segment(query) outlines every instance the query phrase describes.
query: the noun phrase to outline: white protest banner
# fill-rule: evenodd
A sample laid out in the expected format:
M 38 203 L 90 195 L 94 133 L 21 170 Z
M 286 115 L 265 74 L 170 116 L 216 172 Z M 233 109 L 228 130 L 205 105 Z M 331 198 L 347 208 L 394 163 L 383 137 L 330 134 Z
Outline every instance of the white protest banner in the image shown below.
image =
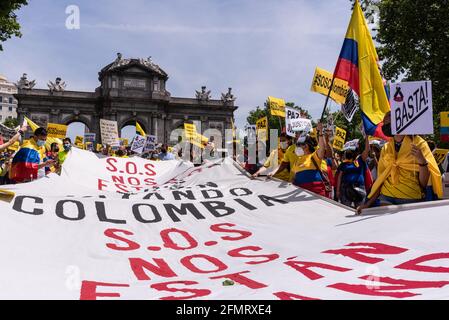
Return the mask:
M 146 140 L 147 138 L 143 152 L 144 153 L 154 151 L 156 150 L 156 136 L 152 135 L 147 135 Z
M 292 129 L 292 120 L 297 119 L 301 119 L 301 116 L 300 111 L 297 110 L 293 108 L 287 107 L 285 107 L 285 110 L 286 114 L 285 119 L 286 133 L 288 136 L 295 137 L 295 133 Z
M 419 81 L 415 82 L 404 82 L 389 85 L 391 94 L 390 100 L 391 110 L 391 125 L 393 134 L 404 135 L 427 134 L 434 134 L 433 119 L 432 94 L 432 81 Z
M 312 124 L 311 120 L 303 118 L 299 118 L 295 119 L 291 119 L 290 121 L 291 129 L 293 132 L 302 131 L 305 133 L 309 133 L 312 129 Z
M 102 144 L 114 145 L 116 144 L 118 139 L 119 139 L 118 130 L 118 126 L 116 121 L 107 120 L 103 119 L 100 119 L 100 124 L 101 138 Z
M 0 299 L 205 299 L 258 300 L 289 299 L 446 299 L 449 293 L 447 234 L 449 200 L 376 209 L 367 216 L 355 217 L 353 211 L 283 182 L 254 180 L 244 175 L 230 159 L 220 160 L 198 167 L 185 162 L 171 161 L 152 162 L 139 158 L 98 158 L 96 154 L 74 148 L 63 165 L 61 177 L 52 173 L 46 178 L 29 183 L 7 186 L 11 202 L 0 201 L 0 243 L 7 244 L 2 247 L 2 271 L 0 275 Z M 232 280 L 234 286 L 223 286 L 224 280 Z
M 143 153 L 143 150 L 145 146 L 147 140 L 146 137 L 140 135 L 136 135 L 133 140 L 131 147 L 131 151 L 132 151 L 139 154 Z
M 84 142 L 86 143 L 91 142 L 89 143 L 94 143 L 96 140 L 96 134 L 94 133 L 85 133 L 84 136 Z

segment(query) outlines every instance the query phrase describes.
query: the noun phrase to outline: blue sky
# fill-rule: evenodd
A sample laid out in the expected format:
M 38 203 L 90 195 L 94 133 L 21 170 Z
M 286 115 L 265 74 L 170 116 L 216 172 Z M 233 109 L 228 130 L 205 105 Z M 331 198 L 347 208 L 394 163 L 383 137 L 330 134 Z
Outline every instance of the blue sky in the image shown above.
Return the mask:
M 15 81 L 25 72 L 33 79 L 37 79 L 37 87 L 45 88 L 48 81 L 60 76 L 68 83 L 68 90 L 93 91 L 98 85 L 98 70 L 115 59 L 117 52 L 122 52 L 125 57 L 151 57 L 171 76 L 166 86 L 173 96 L 194 97 L 194 92 L 205 84 L 217 100 L 230 86 L 238 98 L 236 102 L 240 108 L 236 114 L 236 124 L 243 128 L 249 110 L 264 103 L 268 95 L 284 98 L 308 109 L 316 119 L 320 114 L 325 98 L 309 90 L 316 65 L 329 70 L 334 68 L 351 14 L 349 0 L 343 0 L 168 0 L 164 1 L 140 0 L 98 0 L 94 1 L 80 0 L 29 0 L 30 4 L 18 12 L 19 19 L 23 27 L 23 38 L 7 40 L 0 55 L 0 73 Z M 78 5 L 81 16 L 81 29 L 69 30 L 64 26 L 67 16 L 65 12 L 68 5 Z

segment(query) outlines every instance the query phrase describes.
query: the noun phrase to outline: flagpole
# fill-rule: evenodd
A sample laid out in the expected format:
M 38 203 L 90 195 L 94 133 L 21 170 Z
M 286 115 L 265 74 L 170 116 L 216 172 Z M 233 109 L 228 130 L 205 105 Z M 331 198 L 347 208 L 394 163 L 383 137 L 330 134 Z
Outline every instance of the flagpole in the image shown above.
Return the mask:
M 326 111 L 330 96 L 330 94 L 331 94 L 335 79 L 335 75 L 334 77 L 333 75 L 330 87 L 326 98 L 324 106 L 320 120 L 320 122 L 322 122 Z

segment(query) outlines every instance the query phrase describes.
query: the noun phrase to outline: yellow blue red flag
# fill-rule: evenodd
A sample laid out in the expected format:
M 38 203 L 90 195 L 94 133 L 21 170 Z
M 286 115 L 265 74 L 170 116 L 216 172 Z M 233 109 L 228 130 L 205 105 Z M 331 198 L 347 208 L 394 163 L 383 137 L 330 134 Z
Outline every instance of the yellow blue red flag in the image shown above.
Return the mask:
M 333 77 L 347 81 L 350 87 L 359 98 L 365 132 L 366 134 L 387 139 L 383 134 L 381 129 L 383 118 L 390 109 L 389 103 L 378 64 L 378 56 L 367 24 L 358 0 L 356 0 L 353 12 Z

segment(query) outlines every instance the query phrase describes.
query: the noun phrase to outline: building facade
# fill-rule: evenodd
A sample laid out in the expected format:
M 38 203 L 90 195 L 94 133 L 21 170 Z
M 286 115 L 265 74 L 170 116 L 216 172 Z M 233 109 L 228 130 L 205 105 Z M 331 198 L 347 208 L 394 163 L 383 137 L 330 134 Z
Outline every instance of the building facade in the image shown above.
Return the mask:
M 124 59 L 119 53 L 117 59 L 102 69 L 99 73 L 100 86 L 93 92 L 68 91 L 64 82 L 59 78 L 48 84 L 49 89 L 34 89 L 34 80 L 32 86 L 27 85 L 31 83 L 26 79 L 26 74 L 18 83 L 19 90 L 16 96 L 18 103 L 18 117 L 20 122 L 26 116 L 41 126 L 46 127 L 47 123 L 69 124 L 75 122 L 81 122 L 85 124 L 89 132 L 96 133 L 100 138 L 100 130 L 99 125 L 100 119 L 104 119 L 117 121 L 119 130 L 129 125 L 135 125 L 136 121 L 142 126 L 146 133 L 156 135 L 159 142 L 172 143 L 179 137 L 172 134 L 173 130 L 182 129 L 185 122 L 195 123 L 198 132 L 203 133 L 218 130 L 224 138 L 224 130 L 232 128 L 234 112 L 238 107 L 234 105 L 235 97 L 231 94 L 231 87 L 227 93 L 223 93 L 220 100 L 211 100 L 210 93 L 204 86 L 201 91 L 196 91 L 196 98 L 172 97 L 166 88 L 168 77 L 167 73 L 150 59 Z
M 17 101 L 14 96 L 18 91 L 15 85 L 7 80 L 8 79 L 0 74 L 0 123 L 2 123 L 9 118 L 17 118 Z

